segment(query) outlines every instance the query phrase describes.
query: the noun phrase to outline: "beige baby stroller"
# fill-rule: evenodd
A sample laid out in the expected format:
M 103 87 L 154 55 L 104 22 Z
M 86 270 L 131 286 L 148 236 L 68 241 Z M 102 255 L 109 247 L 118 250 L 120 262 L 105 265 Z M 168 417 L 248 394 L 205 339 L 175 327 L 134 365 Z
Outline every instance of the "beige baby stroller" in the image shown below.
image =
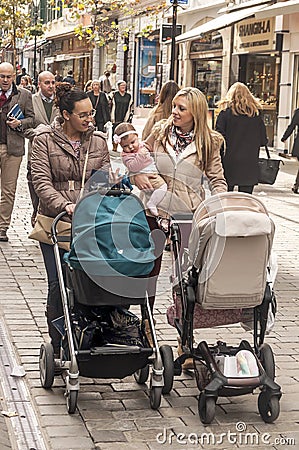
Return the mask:
M 268 266 L 274 233 L 274 225 L 262 203 L 256 198 L 248 194 L 230 192 L 213 196 L 204 201 L 194 214 L 188 248 L 189 268 L 183 273 L 179 255 L 180 240 L 179 225 L 173 221 L 171 238 L 175 263 L 175 270 L 173 280 L 173 292 L 174 304 L 168 310 L 168 322 L 175 326 L 179 332 L 183 353 L 175 360 L 175 374 L 181 374 L 182 365 L 187 358 L 193 358 L 196 378 L 200 394 L 198 404 L 199 415 L 203 423 L 209 423 L 214 419 L 217 396 L 241 395 L 253 392 L 256 387 L 262 388 L 258 400 L 258 408 L 263 421 L 271 423 L 279 416 L 280 386 L 274 382 L 275 372 L 274 358 L 271 348 L 264 341 L 269 310 L 274 307 L 275 299 L 271 283 L 267 281 Z M 193 334 L 193 329 L 224 325 L 242 321 L 245 311 L 251 318 L 253 329 L 253 347 L 247 340 L 242 340 L 238 347 L 229 346 L 224 342 L 218 342 L 211 347 L 204 340 L 195 348 Z

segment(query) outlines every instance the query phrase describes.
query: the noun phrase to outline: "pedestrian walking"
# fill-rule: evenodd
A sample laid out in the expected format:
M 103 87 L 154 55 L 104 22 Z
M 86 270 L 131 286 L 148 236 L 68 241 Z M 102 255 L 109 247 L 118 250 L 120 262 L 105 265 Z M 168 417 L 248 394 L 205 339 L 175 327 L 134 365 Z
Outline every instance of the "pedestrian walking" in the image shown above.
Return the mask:
M 11 217 L 13 209 L 20 165 L 25 151 L 25 144 L 24 131 L 28 128 L 33 126 L 34 120 L 34 113 L 32 103 L 32 96 L 30 92 L 22 88 L 17 87 L 14 82 L 14 68 L 10 63 L 4 62 L 0 64 L 0 160 L 1 182 L 0 219 L 0 241 L 8 242 L 7 232 L 11 222 Z M 9 114 L 14 106 L 17 111 L 14 116 Z M 16 118 L 18 112 L 19 118 Z
M 109 105 L 106 94 L 100 91 L 100 82 L 97 80 L 93 80 L 91 84 L 91 90 L 87 94 L 91 101 L 92 105 L 96 112 L 94 119 L 97 130 L 104 132 L 106 123 L 111 121 Z
M 112 134 L 114 133 L 116 126 L 122 122 L 128 122 L 129 118 L 132 108 L 132 99 L 131 95 L 126 91 L 127 87 L 127 83 L 123 80 L 119 80 L 117 83 L 117 90 L 112 93 L 111 100 L 111 121 L 113 125 Z M 116 151 L 117 149 L 117 144 L 113 142 L 113 150 Z
M 110 80 L 110 72 L 106 70 L 100 79 L 100 87 L 101 91 L 109 95 L 112 90 L 112 88 Z
M 84 88 L 84 92 L 88 92 L 92 90 L 92 84 L 93 80 L 89 80 L 85 83 Z
M 208 106 L 204 94 L 195 87 L 187 87 L 178 91 L 173 100 L 172 115 L 165 121 L 160 121 L 154 128 L 152 133 L 147 139 L 144 144 L 154 158 L 158 171 L 165 181 L 168 189 L 164 198 L 158 206 L 159 217 L 164 218 L 163 226 L 164 230 L 165 220 L 177 214 L 193 214 L 204 198 L 204 191 L 201 181 L 203 172 L 209 180 L 212 194 L 224 192 L 228 189 L 223 173 L 220 154 L 220 149 L 223 142 L 222 136 L 208 127 Z M 154 267 L 150 275 L 148 290 L 149 294 L 149 302 L 152 309 L 154 305 L 157 279 L 160 272 L 163 251 L 166 239 L 161 239 L 161 233 L 152 233 L 155 244 L 155 250 L 157 257 Z M 130 179 L 141 191 L 141 198 L 146 204 L 152 188 L 150 174 L 138 174 Z M 147 218 L 151 230 L 157 230 L 162 222 L 148 213 Z M 188 368 L 189 360 L 184 368 Z
M 55 73 L 55 81 L 58 82 L 62 82 L 63 80 L 63 78 L 60 74 L 58 70 L 56 70 Z
M 285 131 L 281 139 L 282 142 L 284 142 L 290 137 L 292 133 L 296 130 L 296 133 L 292 150 L 292 156 L 296 157 L 299 162 L 299 135 L 298 131 L 299 123 L 299 108 L 294 111 L 294 113 L 291 122 Z M 299 194 L 299 169 L 298 169 L 294 185 L 292 188 L 292 190 L 295 194 Z
M 72 85 L 73 86 L 75 86 L 76 83 L 74 78 L 73 75 L 73 71 L 71 70 L 69 70 L 66 77 L 64 77 L 62 81 L 65 82 L 66 82 Z
M 37 130 L 36 136 L 33 143 L 31 162 L 32 180 L 35 190 L 39 198 L 39 213 L 55 218 L 58 213 L 65 211 L 71 217 L 74 210 L 81 188 L 85 162 L 86 162 L 86 177 L 84 181 L 90 178 L 92 171 L 105 168 L 107 171 L 110 167 L 109 154 L 106 141 L 102 135 L 96 132 L 91 120 L 95 113 L 87 93 L 75 87 L 62 83 L 56 87 L 57 105 L 60 111 L 60 116 L 55 118 L 51 125 L 40 125 Z M 48 280 L 48 293 L 46 310 L 49 333 L 55 354 L 59 353 L 61 336 L 52 324 L 52 320 L 62 315 L 62 306 L 58 279 L 54 255 L 53 246 L 45 243 L 40 243 Z M 60 249 L 62 259 L 64 250 Z
M 35 118 L 33 127 L 26 130 L 25 137 L 29 139 L 27 169 L 27 178 L 29 191 L 33 209 L 31 221 L 33 227 L 35 223 L 39 200 L 32 183 L 31 168 L 31 162 L 32 142 L 36 134 L 36 127 L 41 124 L 50 125 L 59 114 L 59 110 L 54 101 L 55 99 L 55 76 L 49 71 L 42 71 L 38 77 L 38 92 L 32 96 L 32 100 Z
M 145 140 L 150 134 L 155 123 L 163 119 L 167 119 L 171 115 L 172 111 L 172 100 L 176 94 L 180 89 L 178 85 L 175 81 L 171 80 L 163 84 L 159 96 L 158 102 L 156 106 L 152 110 L 150 113 L 142 133 L 142 139 Z
M 20 86 L 24 88 L 25 89 L 29 90 L 32 94 L 36 93 L 36 87 L 32 84 L 32 80 L 30 76 L 26 75 L 24 76 L 22 76 Z
M 221 110 L 217 118 L 215 129 L 222 134 L 225 140 L 225 144 L 222 154 L 222 161 L 224 170 L 224 174 L 227 182 L 229 191 L 233 191 L 236 184 L 240 192 L 253 193 L 254 185 L 258 185 L 258 163 L 260 147 L 267 144 L 267 140 L 266 129 L 260 112 L 261 106 L 260 102 L 252 95 L 247 86 L 240 82 L 236 82 L 230 87 L 225 98 L 217 103 Z
M 24 66 L 21 70 L 21 74 L 20 72 L 16 77 L 16 84 L 18 87 L 21 83 L 21 81 L 22 77 L 27 75 L 26 69 Z

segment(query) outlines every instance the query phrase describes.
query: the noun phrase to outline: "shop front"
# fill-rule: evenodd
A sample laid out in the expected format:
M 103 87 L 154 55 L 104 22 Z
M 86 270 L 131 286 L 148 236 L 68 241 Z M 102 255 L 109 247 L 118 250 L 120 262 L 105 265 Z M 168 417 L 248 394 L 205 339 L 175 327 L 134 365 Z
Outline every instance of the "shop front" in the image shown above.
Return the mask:
M 223 47 L 221 34 L 218 32 L 210 32 L 202 35 L 202 36 L 191 42 L 190 49 L 190 59 L 193 64 L 193 85 L 202 91 L 205 95 L 210 108 L 215 108 L 217 102 L 221 97 L 222 60 L 222 51 Z
M 82 40 L 81 42 L 77 37 L 70 35 L 63 38 L 53 39 L 51 46 L 48 51 L 47 56 L 44 61 L 45 65 L 45 69 L 50 70 L 54 73 L 58 72 L 62 77 L 66 76 L 69 70 L 72 70 L 74 74 L 74 78 L 76 82 L 76 86 L 83 88 L 86 82 L 89 78 L 90 64 L 90 52 L 88 44 Z
M 250 90 L 261 102 L 263 106 L 262 114 L 266 127 L 269 145 L 274 147 L 277 130 L 277 114 L 280 71 L 280 55 L 276 43 L 276 36 L 274 32 L 275 18 L 267 18 L 265 19 L 250 19 L 244 20 L 236 24 L 234 28 L 234 55 L 237 55 L 239 59 L 239 68 L 238 79 L 247 85 Z
M 223 48 L 222 37 L 218 31 L 205 33 L 190 43 L 190 59 L 192 62 L 192 85 L 202 91 L 206 97 L 209 108 L 209 121 L 211 126 L 214 127 L 215 117 L 215 110 L 217 107 L 217 102 L 221 97 L 221 91 L 222 69 L 223 64 L 222 57 Z

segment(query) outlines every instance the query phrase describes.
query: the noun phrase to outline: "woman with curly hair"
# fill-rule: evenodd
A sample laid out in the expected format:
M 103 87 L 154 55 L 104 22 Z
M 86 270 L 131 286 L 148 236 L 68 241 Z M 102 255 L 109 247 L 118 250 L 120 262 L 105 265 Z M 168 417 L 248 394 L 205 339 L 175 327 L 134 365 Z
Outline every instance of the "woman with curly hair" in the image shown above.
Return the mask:
M 172 80 L 170 80 L 164 83 L 162 87 L 159 95 L 159 99 L 157 104 L 150 113 L 142 133 L 142 140 L 145 140 L 149 136 L 152 131 L 154 124 L 163 119 L 167 119 L 171 115 L 172 111 L 172 101 L 174 97 L 180 89 L 177 83 Z
M 267 140 L 266 129 L 260 113 L 261 105 L 258 99 L 253 96 L 245 84 L 236 81 L 230 88 L 227 93 L 226 97 L 217 103 L 221 110 L 218 116 L 215 129 L 222 134 L 225 140 L 225 148 L 222 154 L 222 161 L 224 170 L 224 174 L 227 182 L 229 191 L 233 191 L 236 184 L 240 192 L 253 193 L 254 185 L 258 185 L 258 163 L 260 147 L 267 144 Z

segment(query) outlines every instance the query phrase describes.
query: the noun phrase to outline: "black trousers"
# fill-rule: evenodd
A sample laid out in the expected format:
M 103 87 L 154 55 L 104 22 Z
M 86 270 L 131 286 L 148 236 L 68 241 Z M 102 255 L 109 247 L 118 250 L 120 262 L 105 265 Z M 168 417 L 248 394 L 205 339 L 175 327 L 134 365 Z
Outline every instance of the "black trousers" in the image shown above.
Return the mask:
M 40 243 L 40 247 L 44 261 L 48 282 L 48 290 L 46 310 L 46 314 L 49 334 L 54 351 L 55 355 L 59 353 L 61 337 L 61 335 L 55 327 L 52 322 L 54 320 L 63 315 L 63 311 L 62 304 L 59 281 L 58 280 L 58 276 L 54 254 L 53 246 L 44 243 Z M 63 261 L 63 256 L 66 251 L 62 249 L 59 249 L 62 266 L 64 273 L 65 264 Z

